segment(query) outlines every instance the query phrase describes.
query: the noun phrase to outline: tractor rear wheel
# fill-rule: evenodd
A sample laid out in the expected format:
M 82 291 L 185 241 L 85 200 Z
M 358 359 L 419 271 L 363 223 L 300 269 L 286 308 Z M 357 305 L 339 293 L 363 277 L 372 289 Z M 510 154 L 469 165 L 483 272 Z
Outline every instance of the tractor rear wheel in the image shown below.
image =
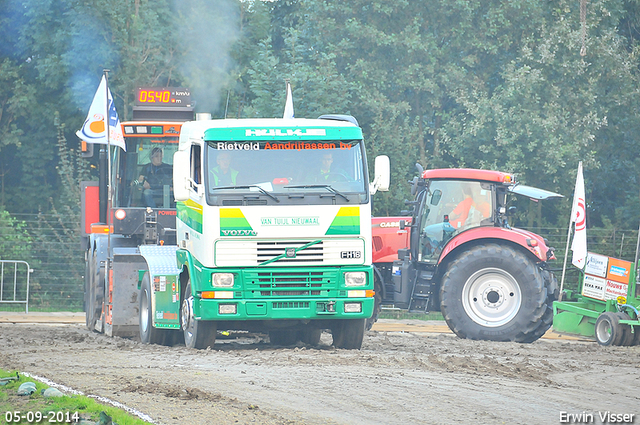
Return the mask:
M 550 325 L 550 321 L 547 288 L 542 272 L 536 263 L 524 253 L 513 247 L 492 243 L 473 247 L 452 261 L 443 277 L 440 292 L 442 314 L 452 331 L 461 338 L 498 341 L 532 342 L 544 334 Z
M 537 328 L 526 338 L 521 341 L 527 343 L 533 342 L 543 336 L 551 327 L 553 323 L 553 302 L 558 300 L 559 290 L 557 279 L 551 270 L 542 270 L 542 275 L 544 280 L 547 293 L 546 307 L 541 320 Z

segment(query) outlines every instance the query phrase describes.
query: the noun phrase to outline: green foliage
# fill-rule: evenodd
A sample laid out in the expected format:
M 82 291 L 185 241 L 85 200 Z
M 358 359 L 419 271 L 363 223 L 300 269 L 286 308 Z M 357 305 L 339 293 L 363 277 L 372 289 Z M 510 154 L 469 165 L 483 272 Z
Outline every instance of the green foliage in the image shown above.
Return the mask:
M 23 221 L 17 220 L 7 211 L 0 209 L 0 260 L 8 260 L 25 261 L 29 262 L 31 267 L 35 266 L 33 253 L 31 248 L 33 240 L 27 229 L 27 224 Z
M 57 173 L 56 166 L 69 170 L 80 163 L 65 163 L 56 143 L 62 131 L 68 149 L 76 146 L 75 132 L 81 125 L 104 68 L 110 69 L 110 84 L 122 120 L 130 117 L 135 87 L 161 85 L 191 87 L 199 112 L 211 112 L 216 117 L 280 117 L 284 109 L 285 79 L 292 83 L 296 116 L 313 118 L 326 113 L 354 114 L 365 131 L 369 161 L 379 154 L 390 155 L 392 168 L 392 191 L 375 195 L 375 214 L 399 214 L 410 195 L 407 183 L 416 174 L 414 166 L 492 168 L 516 173 L 521 182 L 565 194 L 566 200 L 537 209 L 530 223 L 566 226 L 578 161 L 584 162 L 590 225 L 602 225 L 609 219 L 621 228 L 640 221 L 640 170 L 638 50 L 639 3 L 616 0 L 587 2 L 586 38 L 582 38 L 579 3 L 567 0 L 506 2 L 495 0 L 482 1 L 352 0 L 331 3 L 323 0 L 223 0 L 219 1 L 75 0 L 0 0 L 0 187 L 0 203 L 13 213 L 47 212 L 74 204 L 68 173 Z M 579 54 L 584 40 L 587 55 Z M 56 129 L 55 120 L 65 127 Z

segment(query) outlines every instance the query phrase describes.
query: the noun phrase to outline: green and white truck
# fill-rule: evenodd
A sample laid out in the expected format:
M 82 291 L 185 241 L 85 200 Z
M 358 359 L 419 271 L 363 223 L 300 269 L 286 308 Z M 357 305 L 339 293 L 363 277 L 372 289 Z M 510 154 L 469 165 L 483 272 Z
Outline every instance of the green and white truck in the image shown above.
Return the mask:
M 190 121 L 182 124 L 178 148 L 173 157 L 173 192 L 176 203 L 176 243 L 138 246 L 147 265 L 139 270 L 139 325 L 141 340 L 146 343 L 166 343 L 183 337 L 187 347 L 205 348 L 214 344 L 218 331 L 241 330 L 268 333 L 272 344 L 291 345 L 299 341 L 317 345 L 323 330 L 331 330 L 334 345 L 339 348 L 360 349 L 365 331 L 365 320 L 372 316 L 374 305 L 371 228 L 371 194 L 389 187 L 389 158 L 381 155 L 375 159 L 375 175 L 370 184 L 362 131 L 353 116 L 327 115 L 316 119 L 235 119 Z

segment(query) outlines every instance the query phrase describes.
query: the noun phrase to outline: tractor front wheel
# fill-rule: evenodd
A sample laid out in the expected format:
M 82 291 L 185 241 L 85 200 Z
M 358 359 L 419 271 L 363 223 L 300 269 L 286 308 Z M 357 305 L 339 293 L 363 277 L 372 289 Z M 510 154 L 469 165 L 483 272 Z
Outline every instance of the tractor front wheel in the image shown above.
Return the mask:
M 441 309 L 446 322 L 455 334 L 462 338 L 479 340 L 532 342 L 538 339 L 550 325 L 549 320 L 543 320 L 543 316 L 549 312 L 547 286 L 541 270 L 535 262 L 517 248 L 498 244 L 488 244 L 473 247 L 452 261 L 444 274 L 440 291 Z

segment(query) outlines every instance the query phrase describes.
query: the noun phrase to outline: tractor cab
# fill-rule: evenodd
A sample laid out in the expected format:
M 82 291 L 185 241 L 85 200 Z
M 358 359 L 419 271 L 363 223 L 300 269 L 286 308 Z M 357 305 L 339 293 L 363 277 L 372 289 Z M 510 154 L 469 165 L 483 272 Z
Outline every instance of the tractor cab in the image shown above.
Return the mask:
M 508 227 L 506 217 L 508 212 L 507 205 L 507 194 L 512 193 L 539 200 L 553 198 L 562 196 L 551 192 L 518 184 L 513 175 L 496 171 L 468 169 L 435 169 L 422 171 L 420 180 L 414 181 L 416 197 L 412 240 L 412 255 L 418 262 L 430 264 L 437 263 L 444 248 L 450 240 L 462 232 L 479 227 Z

